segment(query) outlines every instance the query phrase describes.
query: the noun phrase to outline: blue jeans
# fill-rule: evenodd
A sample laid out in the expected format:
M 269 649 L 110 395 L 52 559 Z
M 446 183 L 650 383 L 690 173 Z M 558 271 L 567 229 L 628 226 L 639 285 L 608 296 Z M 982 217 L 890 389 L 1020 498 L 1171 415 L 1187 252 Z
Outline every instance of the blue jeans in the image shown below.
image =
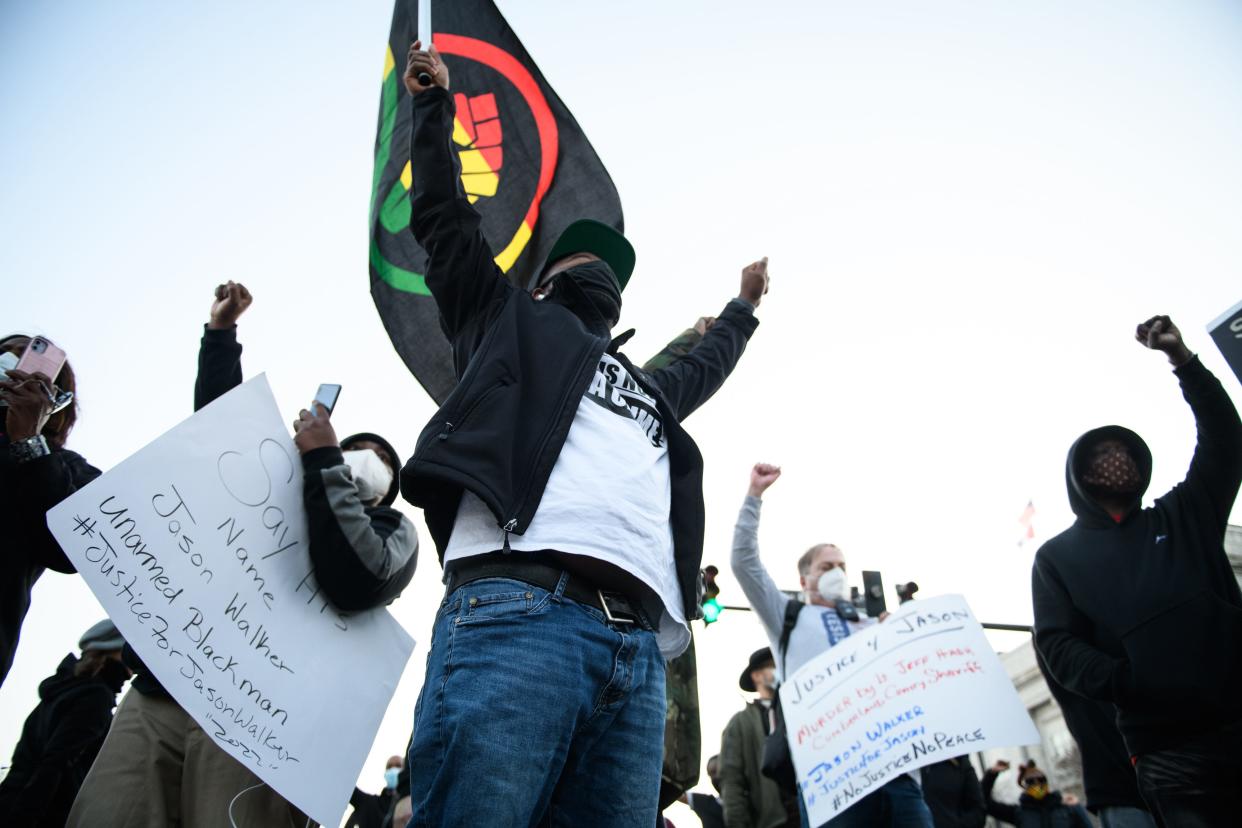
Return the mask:
M 552 592 L 511 579 L 489 578 L 466 584 L 445 597 L 435 622 L 424 685 L 417 704 L 409 762 L 413 816 L 408 826 L 486 825 L 523 826 L 650 826 L 657 821 L 665 716 L 665 668 L 653 632 L 608 622 L 601 611 L 562 596 L 566 578 Z
M 849 809 L 823 824 L 823 828 L 907 828 L 934 828 L 931 814 L 922 796 L 921 788 L 906 774 L 893 779 L 878 790 L 852 805 Z M 809 828 L 809 819 L 803 800 L 799 795 L 799 804 L 802 828 Z
M 1156 828 L 1156 823 L 1148 812 L 1139 808 L 1122 806 L 1101 807 L 1098 814 L 1102 828 Z

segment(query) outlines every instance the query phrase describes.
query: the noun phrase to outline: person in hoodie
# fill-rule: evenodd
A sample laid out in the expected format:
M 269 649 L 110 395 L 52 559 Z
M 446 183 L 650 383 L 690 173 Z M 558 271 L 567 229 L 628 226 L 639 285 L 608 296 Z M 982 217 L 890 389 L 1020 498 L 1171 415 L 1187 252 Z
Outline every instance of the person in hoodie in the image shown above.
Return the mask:
M 60 663 L 55 674 L 43 681 L 39 688 L 39 702 L 26 721 L 7 775 L 0 783 L 0 809 L 5 825 L 14 828 L 59 828 L 64 825 L 79 788 L 97 754 L 109 728 L 116 697 L 130 673 L 121 660 L 123 640 L 113 623 L 106 619 L 90 627 L 79 640 L 80 658 L 70 653 Z
M 136 672 L 133 688 L 122 700 L 114 725 L 69 814 L 69 825 L 85 828 L 161 828 L 185 824 L 226 825 L 304 826 L 308 818 L 215 743 L 175 701 L 129 647 L 124 657 Z M 390 506 L 398 494 L 399 457 L 387 441 L 375 434 L 362 433 L 338 442 L 327 413 L 320 409 L 313 413 L 304 409 L 295 423 L 295 444 L 301 453 L 309 551 L 320 590 L 340 610 L 359 611 L 385 605 L 396 598 L 412 578 L 417 560 L 417 535 L 412 522 Z M 250 292 L 238 282 L 217 286 L 200 347 L 194 402 L 197 411 L 242 383 L 241 347 L 236 334 L 237 320 L 253 302 Z
M 1136 769 L 1139 787 L 1159 825 L 1217 826 L 1235 823 L 1242 812 L 1242 714 L 1236 702 L 1242 675 L 1242 597 L 1222 546 L 1228 518 L 1242 479 L 1242 421 L 1222 385 L 1184 345 L 1181 333 L 1167 316 L 1155 316 L 1136 327 L 1139 343 L 1167 355 L 1196 421 L 1197 444 L 1184 480 L 1146 509 L 1140 504 L 1151 477 L 1152 455 L 1140 436 L 1115 424 L 1086 432 L 1070 449 L 1065 476 L 1076 523 L 1038 549 L 1032 571 L 1036 647 L 1054 681 L 1076 694 L 1115 705 L 1119 729 Z
M 16 370 L 20 359 L 32 338 L 17 333 L 0 339 L 0 525 L 4 527 L 3 544 L 0 548 L 0 687 L 4 682 L 17 649 L 22 624 L 29 608 L 34 584 L 47 569 L 66 574 L 76 573 L 73 566 L 47 528 L 45 512 L 99 476 L 101 472 L 65 446 L 77 416 L 75 373 L 67 360 L 56 378 Z
M 1111 703 L 1084 698 L 1063 688 L 1049 673 L 1040 654 L 1036 651 L 1037 663 L 1051 692 L 1062 712 L 1067 726 L 1079 748 L 1087 810 L 1098 817 L 1103 828 L 1154 828 L 1155 824 L 1140 793 L 1136 776 L 1116 723 L 1116 708 Z M 924 768 L 924 780 L 928 771 Z
M 986 771 L 981 782 L 982 792 L 987 814 L 1000 821 L 1022 828 L 1093 828 L 1090 818 L 1081 805 L 1066 803 L 1059 792 L 1051 791 L 1045 774 L 1032 760 L 1019 767 L 1017 782 L 1023 791 L 1016 805 L 997 802 L 991 794 L 999 775 L 1010 768 L 1008 761 L 1000 760 Z

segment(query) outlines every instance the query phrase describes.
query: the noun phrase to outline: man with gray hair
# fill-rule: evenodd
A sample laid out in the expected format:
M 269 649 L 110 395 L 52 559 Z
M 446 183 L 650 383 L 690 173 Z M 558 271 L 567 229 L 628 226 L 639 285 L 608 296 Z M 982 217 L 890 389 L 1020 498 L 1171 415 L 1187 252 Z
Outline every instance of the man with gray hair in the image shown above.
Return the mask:
M 770 641 L 778 678 L 782 681 L 812 659 L 876 620 L 861 615 L 851 602 L 844 552 L 834 544 L 822 543 L 811 547 L 799 560 L 798 569 L 805 606 L 781 591 L 760 560 L 757 537 L 762 494 L 780 477 L 781 468 L 760 462 L 752 468 L 749 488 L 736 525 L 732 553 L 732 569 Z M 933 828 L 932 817 L 924 801 L 915 774 L 900 775 L 826 824 L 835 828 L 898 826 L 902 828 Z M 799 795 L 803 826 L 808 825 L 805 807 Z M 784 632 L 788 622 L 793 622 L 788 633 Z

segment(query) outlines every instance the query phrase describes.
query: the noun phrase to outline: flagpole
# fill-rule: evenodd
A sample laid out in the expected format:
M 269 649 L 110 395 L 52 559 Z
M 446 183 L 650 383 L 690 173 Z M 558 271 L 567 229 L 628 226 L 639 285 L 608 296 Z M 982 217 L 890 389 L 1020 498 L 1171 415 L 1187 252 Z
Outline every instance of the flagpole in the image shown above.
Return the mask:
M 431 12 L 432 0 L 418 0 L 418 18 L 416 22 L 416 37 L 421 39 L 425 33 L 426 39 L 423 45 L 425 49 L 430 47 L 432 40 Z M 429 74 L 421 72 L 417 79 L 421 86 L 430 87 L 433 83 L 433 79 Z

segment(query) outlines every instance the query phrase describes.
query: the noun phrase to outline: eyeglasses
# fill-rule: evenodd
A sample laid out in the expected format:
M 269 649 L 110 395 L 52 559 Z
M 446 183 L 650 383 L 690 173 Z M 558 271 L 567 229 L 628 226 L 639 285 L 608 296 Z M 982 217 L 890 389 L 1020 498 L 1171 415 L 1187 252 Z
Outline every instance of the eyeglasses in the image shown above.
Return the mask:
M 57 386 L 53 385 L 49 388 L 47 384 L 39 380 L 34 380 L 40 388 L 47 398 L 51 406 L 49 416 L 57 413 L 63 410 L 73 402 L 75 392 L 61 389 Z M 0 405 L 5 405 L 4 401 L 0 401 Z

